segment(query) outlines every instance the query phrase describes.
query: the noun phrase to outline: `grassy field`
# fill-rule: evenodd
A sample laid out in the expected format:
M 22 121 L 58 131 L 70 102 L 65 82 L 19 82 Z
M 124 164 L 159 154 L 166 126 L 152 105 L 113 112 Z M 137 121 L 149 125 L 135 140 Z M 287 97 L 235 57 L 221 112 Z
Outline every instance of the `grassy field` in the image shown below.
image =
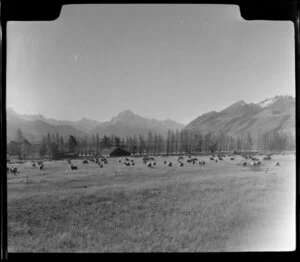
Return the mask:
M 9 252 L 190 252 L 274 250 L 293 250 L 295 246 L 295 155 L 274 155 L 270 161 L 264 161 L 260 167 L 242 166 L 237 165 L 241 160 L 241 156 L 232 161 L 228 157 L 217 163 L 210 161 L 208 157 L 200 157 L 208 162 L 204 167 L 185 163 L 185 167 L 168 167 L 162 163 L 166 160 L 176 162 L 177 157 L 157 158 L 157 167 L 148 169 L 142 162 L 142 158 L 134 158 L 137 165 L 128 167 L 118 163 L 119 158 L 108 159 L 108 164 L 101 169 L 94 163 L 84 164 L 79 160 L 71 161 L 78 166 L 78 170 L 72 171 L 66 161 L 45 161 L 44 170 L 35 169 L 26 164 L 15 164 L 21 172 L 16 175 L 8 174 L 8 236 Z M 280 166 L 275 166 L 276 161 L 280 161 Z

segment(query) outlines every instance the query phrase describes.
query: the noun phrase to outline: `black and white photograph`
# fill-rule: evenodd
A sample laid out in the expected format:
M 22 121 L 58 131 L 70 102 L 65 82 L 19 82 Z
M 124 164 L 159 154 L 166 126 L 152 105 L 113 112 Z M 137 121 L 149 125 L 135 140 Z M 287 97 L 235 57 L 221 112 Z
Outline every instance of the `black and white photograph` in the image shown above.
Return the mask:
M 296 247 L 296 140 L 295 30 L 293 21 L 247 20 L 242 17 L 239 5 L 203 4 L 104 4 L 63 5 L 58 19 L 51 21 L 7 21 L 6 94 L 7 247 L 9 253 L 149 253 L 294 251 Z

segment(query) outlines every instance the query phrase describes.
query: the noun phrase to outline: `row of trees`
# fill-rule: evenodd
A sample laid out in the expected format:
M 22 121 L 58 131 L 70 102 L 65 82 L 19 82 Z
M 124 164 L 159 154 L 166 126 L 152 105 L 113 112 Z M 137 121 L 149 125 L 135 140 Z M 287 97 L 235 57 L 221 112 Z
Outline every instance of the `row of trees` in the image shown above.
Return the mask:
M 255 142 L 249 133 L 244 136 L 237 137 L 235 138 L 225 133 L 217 134 L 210 133 L 204 134 L 188 130 L 176 131 L 168 130 L 166 137 L 149 131 L 148 136 L 138 135 L 130 136 L 123 138 L 112 135 L 108 136 L 104 134 L 101 138 L 99 134 L 81 137 L 76 137 L 72 135 L 68 137 L 64 137 L 57 134 L 48 134 L 42 138 L 40 142 L 34 150 L 30 144 L 23 136 L 21 130 L 17 130 L 14 146 L 18 149 L 13 152 L 23 158 L 36 150 L 41 157 L 55 157 L 62 153 L 93 154 L 100 154 L 102 149 L 114 147 L 120 147 L 134 154 L 170 154 L 193 153 L 205 152 L 210 153 L 218 151 L 248 151 L 252 150 L 275 151 L 294 149 L 295 145 L 294 140 L 286 134 L 281 134 L 275 131 L 270 132 L 266 132 L 259 136 Z
M 9 154 L 13 154 L 18 156 L 20 158 L 18 159 L 25 158 L 32 152 L 32 145 L 23 135 L 22 131 L 19 129 L 18 129 L 15 136 L 15 139 L 8 144 L 7 150 Z
M 295 138 L 290 135 L 286 134 L 282 134 L 278 132 L 274 131 L 267 131 L 269 132 L 265 132 L 262 134 L 263 135 L 258 137 L 258 147 L 260 150 L 269 151 L 274 151 L 291 150 L 295 150 L 296 142 L 295 143 Z

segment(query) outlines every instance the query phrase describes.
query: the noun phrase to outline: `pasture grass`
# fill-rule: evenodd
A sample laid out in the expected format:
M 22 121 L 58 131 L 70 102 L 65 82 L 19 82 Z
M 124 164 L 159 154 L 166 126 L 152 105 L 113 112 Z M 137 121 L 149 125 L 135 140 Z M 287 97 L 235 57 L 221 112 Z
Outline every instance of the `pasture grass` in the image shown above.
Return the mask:
M 136 159 L 136 165 L 128 167 L 118 163 L 118 159 L 110 159 L 102 170 L 93 163 L 84 166 L 79 160 L 73 161 L 78 167 L 78 171 L 71 171 L 66 161 L 50 161 L 45 164 L 45 170 L 34 169 L 21 164 L 18 166 L 19 176 L 8 175 L 8 231 L 9 251 L 14 252 L 198 252 L 251 250 L 255 246 L 247 236 L 251 236 L 258 243 L 261 239 L 260 248 L 269 247 L 263 237 L 265 231 L 269 233 L 268 237 L 272 238 L 273 230 L 267 229 L 268 221 L 279 218 L 284 210 L 292 221 L 295 213 L 294 208 L 285 209 L 289 204 L 293 203 L 295 195 L 295 159 L 290 156 L 274 156 L 274 160 L 264 162 L 262 167 L 256 168 L 238 166 L 239 158 L 234 161 L 226 160 L 213 163 L 208 160 L 206 166 L 187 164 L 183 167 L 167 167 L 163 163 L 164 159 L 157 161 L 157 166 L 151 169 L 144 166 L 141 159 Z M 27 175 L 30 180 L 29 184 L 22 182 Z M 274 166 L 278 160 L 282 163 L 278 168 Z M 176 157 L 168 158 L 175 164 Z M 268 173 L 264 171 L 268 167 Z

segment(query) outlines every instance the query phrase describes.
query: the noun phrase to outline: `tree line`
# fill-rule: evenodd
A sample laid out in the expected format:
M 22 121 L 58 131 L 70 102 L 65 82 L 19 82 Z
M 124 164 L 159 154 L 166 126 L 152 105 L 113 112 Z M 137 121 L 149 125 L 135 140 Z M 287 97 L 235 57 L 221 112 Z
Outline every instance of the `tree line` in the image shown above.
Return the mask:
M 42 137 L 41 141 L 33 146 L 24 138 L 21 130 L 19 129 L 16 134 L 15 138 L 8 147 L 8 153 L 17 155 L 21 158 L 25 158 L 31 155 L 37 154 L 41 157 L 58 158 L 63 154 L 72 153 L 74 154 L 89 155 L 101 154 L 101 150 L 114 147 L 119 147 L 134 154 L 162 154 L 207 153 L 237 151 L 237 152 L 254 150 L 269 151 L 276 151 L 291 150 L 295 149 L 295 145 L 294 141 L 290 136 L 274 131 L 269 131 L 259 135 L 257 141 L 254 141 L 249 132 L 244 136 L 234 137 L 224 133 L 214 134 L 211 132 L 204 134 L 197 132 L 193 132 L 186 129 L 179 131 L 168 130 L 166 136 L 149 131 L 147 136 L 139 135 L 129 136 L 122 138 L 113 134 L 100 136 L 98 133 L 96 134 L 81 136 L 76 136 L 70 135 L 66 137 L 61 136 L 57 133 L 49 133 Z

